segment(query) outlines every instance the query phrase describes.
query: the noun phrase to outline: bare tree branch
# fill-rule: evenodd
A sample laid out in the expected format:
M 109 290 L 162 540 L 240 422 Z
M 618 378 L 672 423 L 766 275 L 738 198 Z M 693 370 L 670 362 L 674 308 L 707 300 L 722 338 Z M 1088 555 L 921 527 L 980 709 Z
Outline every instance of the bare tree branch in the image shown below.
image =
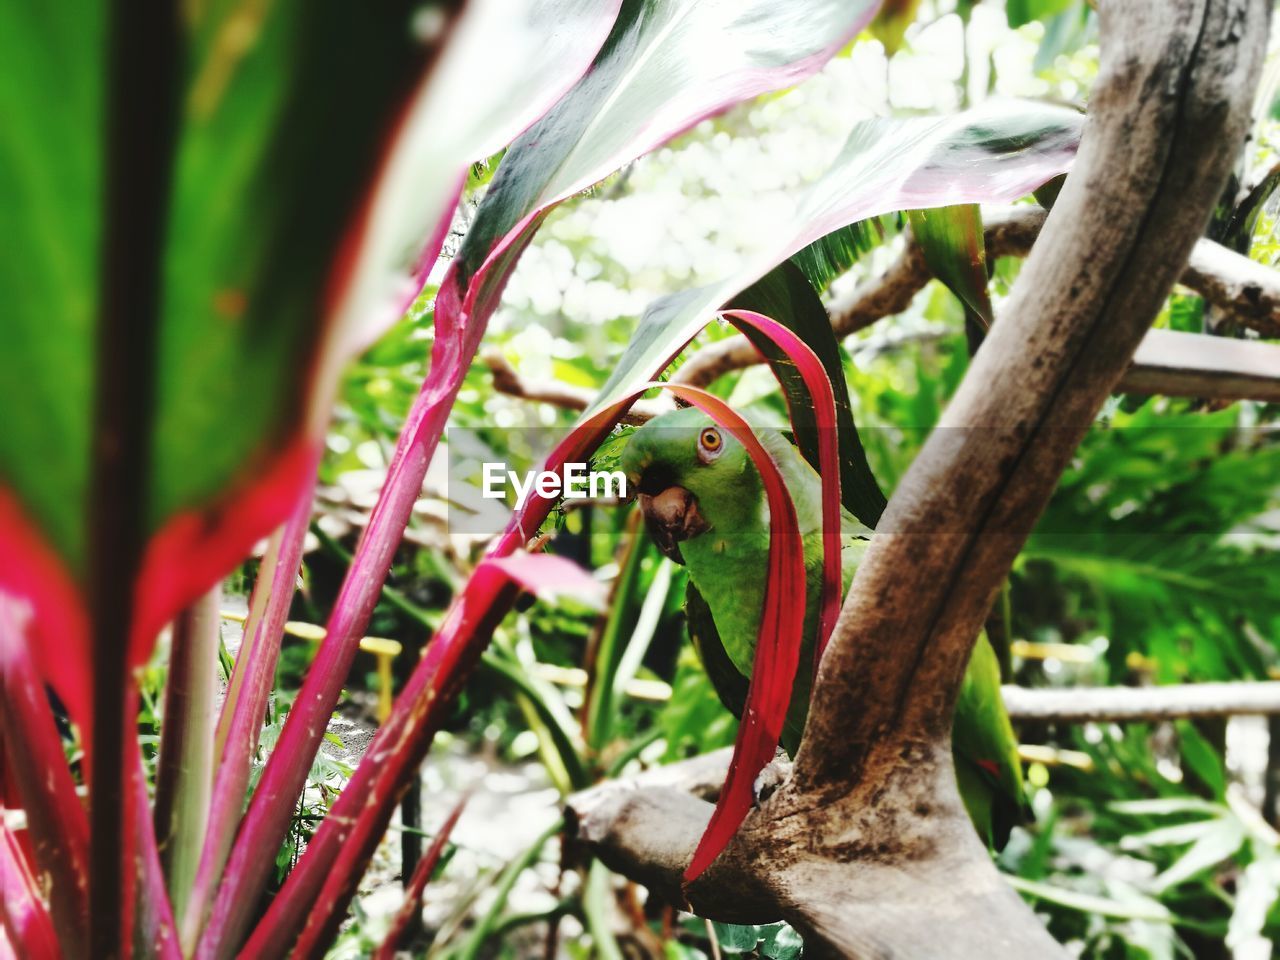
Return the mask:
M 595 398 L 595 391 L 555 380 L 534 382 L 522 378 L 498 350 L 486 350 L 481 358 L 492 371 L 495 389 L 506 394 L 534 401 L 546 402 L 561 408 L 581 411 L 586 409 Z M 639 400 L 622 416 L 622 423 L 640 424 L 670 408 L 656 402 Z
M 1265 337 L 1280 338 L 1280 272 L 1205 239 L 1196 245 L 1181 279 L 1182 283 L 1199 293 L 1209 302 L 1220 308 L 1225 320 L 1256 331 Z
M 565 811 L 578 842 L 602 852 L 613 867 L 639 880 L 644 873 L 655 891 L 673 902 L 683 902 L 678 880 L 686 855 L 709 819 L 711 807 L 728 770 L 732 751 L 726 748 L 683 761 L 647 770 L 635 776 L 606 782 L 568 797 Z M 1016 722 L 1075 724 L 1095 722 L 1141 723 L 1208 717 L 1280 714 L 1280 681 L 1178 684 L 1150 687 L 1110 687 L 1056 690 L 1007 686 L 1001 690 L 1011 718 Z M 727 918 L 740 907 L 737 917 L 744 922 L 759 922 L 776 912 L 758 892 L 749 888 L 751 902 L 744 902 L 741 878 L 734 878 L 735 888 L 717 897 L 724 901 L 717 915 Z
M 1280 402 L 1280 344 L 1261 343 L 1207 335 L 1182 333 L 1165 330 L 1150 330 L 1135 352 L 1133 363 L 1121 382 L 1121 389 L 1133 393 L 1192 397 L 1230 401 L 1245 399 L 1267 402 Z
M 1053 690 L 1005 686 L 1002 692 L 1010 716 L 1016 721 L 1074 724 L 1093 722 L 1150 722 L 1187 718 L 1280 714 L 1280 682 L 1203 683 L 1146 687 L 1112 687 Z
M 1164 330 L 1149 330 L 1135 353 L 1134 360 L 1117 387 L 1118 392 L 1151 395 L 1174 396 L 1231 402 L 1239 400 L 1280 403 L 1280 345 Z M 569 409 L 583 410 L 591 392 L 555 381 L 533 382 L 524 380 L 503 359 L 501 373 L 495 368 L 494 386 L 500 392 Z M 946 332 L 932 328 L 924 332 L 857 343 L 871 353 L 887 352 L 906 343 L 940 339 Z M 623 422 L 640 424 L 671 408 L 658 401 L 641 401 L 630 409 Z M 744 342 L 754 355 L 744 365 L 760 362 L 761 358 Z M 736 353 L 729 355 L 736 362 L 739 358 Z M 700 358 L 709 348 L 694 355 Z
M 902 481 L 881 524 L 889 533 L 875 537 L 855 581 L 821 671 L 845 682 L 820 683 L 808 724 L 815 750 L 800 749 L 794 781 L 800 788 L 847 781 L 848 771 L 865 765 L 889 721 L 906 742 L 946 735 L 953 694 L 990 601 L 1106 395 L 1116 386 L 1203 228 L 1244 137 L 1259 51 L 1237 32 L 1250 13 L 1265 23 L 1265 6 L 1230 0 L 1186 1 L 1160 9 L 1121 4 L 1103 10 L 1112 32 L 1104 34 L 1103 62 L 1080 155 L 1009 300 L 934 433 Z M 891 711 L 867 709 L 889 691 Z
M 568 797 L 565 810 L 579 842 L 609 853 L 612 863 L 637 880 L 639 871 L 646 871 L 656 891 L 678 903 L 683 895 L 676 881 L 685 863 L 681 858 L 705 827 L 714 801 L 728 771 L 732 750 L 727 748 L 676 763 L 649 769 L 633 777 L 606 782 Z M 1123 686 L 1060 690 L 1006 686 L 1001 690 L 1010 715 L 1015 722 L 1074 724 L 1097 722 L 1140 723 L 1192 718 L 1280 714 L 1280 681 L 1178 684 L 1152 687 Z M 757 899 L 743 909 L 739 918 L 759 922 L 772 908 Z M 724 896 L 724 910 L 731 910 L 742 892 L 740 887 L 732 896 Z
M 807 852 L 883 839 L 887 825 L 910 833 L 909 811 L 919 810 L 919 842 L 894 851 L 894 867 L 909 863 L 916 879 L 956 860 L 968 863 L 978 892 L 984 870 L 995 873 L 961 817 L 950 821 L 935 809 L 942 795 L 958 810 L 948 745 L 954 700 L 971 649 L 994 595 L 1104 399 L 1116 387 L 1207 222 L 1244 139 L 1266 31 L 1267 4 L 1245 0 L 1184 0 L 1155 7 L 1118 3 L 1102 7 L 1102 61 L 1080 154 L 1005 307 L 940 422 L 900 484 L 861 564 L 820 670 L 806 730 L 791 780 L 771 801 L 766 836 Z M 834 917 L 821 917 L 817 933 L 834 944 L 858 947 L 865 933 Z M 1018 912 L 994 895 L 977 894 L 968 907 L 996 907 L 1003 923 L 1031 931 Z M 886 825 L 876 800 L 887 795 L 898 800 Z M 794 881 L 816 893 L 799 867 Z M 866 916 L 885 937 L 884 919 Z
M 1179 280 L 1219 308 L 1226 318 L 1268 337 L 1280 337 L 1280 273 L 1209 240 L 1198 241 Z M 1221 373 L 1210 367 L 1199 370 L 1185 366 L 1215 338 L 1184 334 L 1184 377 L 1164 377 L 1160 364 L 1148 369 L 1141 351 L 1119 389 L 1126 391 L 1215 398 L 1272 400 L 1279 391 L 1280 367 L 1274 365 L 1279 349 L 1242 341 L 1238 353 L 1249 358 L 1253 367 L 1271 363 L 1272 376 L 1266 381 L 1245 383 L 1227 378 L 1225 384 L 1216 383 Z M 846 338 L 885 317 L 902 313 L 932 278 L 918 245 L 908 235 L 905 249 L 883 274 L 864 283 L 830 307 L 831 321 L 838 338 Z M 743 336 L 733 336 L 710 345 L 693 354 L 672 379 L 703 387 L 729 372 L 763 362 L 763 358 Z M 988 257 L 1029 255 L 1047 215 L 1043 209 L 1027 206 L 996 212 L 985 225 L 985 239 Z M 1184 393 L 1193 384 L 1199 392 Z M 1259 389 L 1267 395 L 1254 396 Z

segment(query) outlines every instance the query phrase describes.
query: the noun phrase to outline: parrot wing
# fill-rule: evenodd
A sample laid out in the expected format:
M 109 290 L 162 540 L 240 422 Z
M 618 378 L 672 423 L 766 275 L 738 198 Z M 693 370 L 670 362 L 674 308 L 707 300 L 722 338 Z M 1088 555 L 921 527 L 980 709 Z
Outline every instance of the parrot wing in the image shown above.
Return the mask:
M 979 832 L 993 849 L 1003 849 L 1014 825 L 1028 820 L 1028 813 L 1016 738 L 1001 696 L 999 663 L 984 633 L 975 644 L 958 699 L 953 730 L 953 749 L 958 783 L 967 809 Z
M 708 605 L 702 595 L 690 580 L 686 595 L 686 619 L 690 638 L 711 683 L 722 703 L 735 717 L 741 718 L 747 700 L 750 678 L 739 671 L 725 649 Z M 792 700 L 781 735 L 781 743 L 790 756 L 794 757 L 803 732 L 811 693 L 812 647 L 807 637 L 801 652 L 801 662 L 793 690 Z
M 735 716 L 740 718 L 746 703 L 749 679 L 739 672 L 726 652 L 705 599 L 690 579 L 686 593 L 686 617 L 689 636 L 707 674 L 723 705 Z

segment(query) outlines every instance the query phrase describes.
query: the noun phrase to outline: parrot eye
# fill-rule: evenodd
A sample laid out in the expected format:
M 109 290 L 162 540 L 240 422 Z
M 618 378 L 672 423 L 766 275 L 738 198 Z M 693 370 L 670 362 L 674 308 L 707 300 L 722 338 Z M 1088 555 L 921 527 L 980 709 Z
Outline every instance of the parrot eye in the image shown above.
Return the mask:
M 699 436 L 699 459 L 708 464 L 718 458 L 723 451 L 723 440 L 720 433 L 716 428 L 709 427 L 703 429 Z

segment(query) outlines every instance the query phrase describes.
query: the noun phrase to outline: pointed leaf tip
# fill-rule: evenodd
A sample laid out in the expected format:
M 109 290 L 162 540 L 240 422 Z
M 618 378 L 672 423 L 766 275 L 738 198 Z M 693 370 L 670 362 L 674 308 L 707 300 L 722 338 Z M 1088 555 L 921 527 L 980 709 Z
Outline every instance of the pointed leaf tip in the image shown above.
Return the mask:
M 605 586 L 579 565 L 563 557 L 552 554 L 518 551 L 506 556 L 486 558 L 483 564 L 497 569 L 524 589 L 541 597 L 556 596 L 569 596 L 594 609 L 602 609 L 605 601 Z

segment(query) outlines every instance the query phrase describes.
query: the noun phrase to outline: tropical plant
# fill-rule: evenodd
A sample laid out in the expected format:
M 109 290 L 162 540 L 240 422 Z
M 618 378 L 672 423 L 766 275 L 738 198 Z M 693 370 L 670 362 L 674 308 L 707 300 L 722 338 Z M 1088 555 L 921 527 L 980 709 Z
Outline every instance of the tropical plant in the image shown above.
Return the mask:
M 700 3 L 681 0 L 474 0 L 386 7 L 92 4 L 80 11 L 6 10 L 1 226 L 21 253 L 0 270 L 7 315 L 0 398 L 11 416 L 0 436 L 0 656 L 3 660 L 3 956 L 320 956 L 338 937 L 360 883 L 435 737 L 480 682 L 504 690 L 561 794 L 579 792 L 657 753 L 728 742 L 734 724 L 699 730 L 711 695 L 696 670 L 676 673 L 675 710 L 638 721 L 625 703 L 659 649 L 679 649 L 681 576 L 616 519 L 599 545 L 550 496 L 529 496 L 479 557 L 432 549 L 423 561 L 398 553 L 450 415 L 463 405 L 476 354 L 516 266 L 556 207 L 732 104 L 788 87 L 821 69 L 873 21 L 878 2 Z M 545 469 L 616 455 L 618 421 L 650 390 L 701 407 L 749 448 L 770 492 L 770 582 L 755 673 L 727 774 L 676 873 L 714 921 L 743 920 L 708 895 L 760 820 L 755 778 L 773 758 L 798 660 L 804 575 L 786 486 L 734 403 L 695 384 L 676 358 L 717 317 L 736 327 L 769 362 L 780 388 L 767 401 L 823 477 L 827 573 L 821 632 L 847 661 L 850 631 L 838 629 L 840 506 L 873 526 L 916 442 L 891 443 L 868 425 L 914 426 L 855 381 L 819 295 L 905 225 L 924 265 L 956 296 L 973 341 L 997 335 L 980 203 L 1018 202 L 1072 168 L 1084 120 L 1074 108 L 1016 100 L 940 116 L 885 117 L 849 124 L 842 150 L 782 206 L 747 211 L 743 245 L 721 260 L 714 276 L 651 303 L 575 427 L 546 458 Z M 1280 626 L 1265 593 L 1275 577 L 1251 562 L 1259 541 L 1164 539 L 1253 523 L 1272 503 L 1270 438 L 1242 437 L 1233 414 L 1193 414 L 1199 456 L 1169 435 L 1179 424 L 1145 407 L 1112 413 L 1142 450 L 1091 439 L 1014 569 L 1012 588 L 1083 596 L 1084 633 L 1124 636 L 1106 654 L 1115 680 L 1130 654 L 1156 658 L 1163 681 L 1264 675 L 1270 662 L 1246 636 Z M 1183 729 L 1184 761 L 1216 789 L 1204 807 L 1111 805 L 1107 816 L 1207 815 L 1140 839 L 1142 850 L 1192 843 L 1142 894 L 1142 921 L 1165 914 L 1169 892 L 1232 856 L 1250 860 L 1228 934 L 1238 942 L 1265 935 L 1275 843 L 1213 776 L 1212 745 Z M 344 571 L 325 612 L 318 647 L 286 713 L 276 680 L 320 478 L 331 479 L 324 439 L 344 435 L 395 448 L 353 548 L 317 529 Z M 320 752 L 366 632 L 403 622 L 431 638 L 360 763 L 344 770 Z M 799 934 L 773 916 L 706 927 L 708 948 L 795 957 Z M 266 537 L 235 659 L 220 648 L 219 586 Z M 456 950 L 469 958 L 529 918 L 501 916 L 505 897 L 559 826 L 500 872 L 496 900 Z M 1030 902 L 1081 905 L 1047 877 L 1065 857 L 1049 830 L 1034 851 L 1006 855 Z M 459 805 L 405 883 L 405 904 L 376 950 L 387 957 L 408 940 L 426 884 L 442 861 Z M 600 955 L 611 953 L 610 875 L 598 861 L 586 871 L 579 905 L 557 904 L 542 920 L 578 911 Z M 1047 20 L 1046 48 L 1093 23 L 1083 4 L 1009 4 L 1010 25 Z M 573 629 L 588 649 L 581 699 L 558 689 L 541 658 Z M 611 595 L 567 557 L 541 551 L 549 536 L 578 527 L 586 566 L 618 564 Z M 429 609 L 385 581 L 412 566 L 451 596 Z M 917 5 L 891 4 L 874 26 L 888 46 L 902 45 Z M 577 602 L 530 612 L 511 627 L 507 615 L 524 593 Z M 1189 622 L 1222 640 L 1179 657 Z M 1254 192 L 1231 207 L 1255 229 L 1266 201 Z M 1109 537 L 1136 516 L 1131 554 L 1118 556 Z M 819 940 L 836 936 L 803 910 L 787 917 Z M 1132 470 L 1144 457 L 1168 464 L 1158 485 Z M 1033 605 L 1019 603 L 1011 628 L 1036 630 Z M 468 220 L 460 246 L 443 256 L 452 223 Z M 1236 137 L 1236 109 L 1221 121 L 1224 143 Z

